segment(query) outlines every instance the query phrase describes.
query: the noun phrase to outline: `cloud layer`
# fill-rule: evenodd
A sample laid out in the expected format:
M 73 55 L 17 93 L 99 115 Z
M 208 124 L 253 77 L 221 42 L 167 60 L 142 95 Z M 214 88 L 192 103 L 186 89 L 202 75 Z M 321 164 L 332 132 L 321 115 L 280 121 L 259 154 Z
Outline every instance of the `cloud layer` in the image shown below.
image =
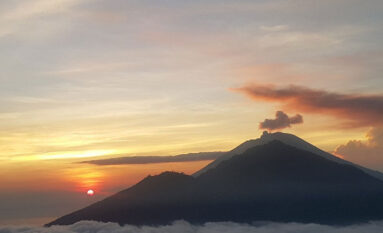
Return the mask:
M 108 159 L 92 160 L 79 162 L 82 163 L 92 164 L 99 165 L 110 165 L 133 164 L 143 164 L 158 163 L 181 162 L 191 162 L 195 161 L 214 160 L 226 152 L 202 152 L 200 153 L 194 153 L 184 154 L 172 156 L 141 156 L 121 157 Z
M 202 225 L 193 225 L 183 221 L 175 221 L 172 225 L 155 227 L 149 226 L 137 227 L 128 225 L 124 226 L 120 226 L 114 223 L 104 223 L 88 221 L 84 221 L 68 226 L 54 226 L 49 228 L 37 227 L 0 227 L 0 232 L 3 233 L 86 233 L 90 232 L 95 233 L 216 233 L 220 232 L 241 233 L 316 233 L 320 233 L 324 232 L 329 233 L 362 233 L 366 232 L 371 233 L 379 233 L 383 231 L 383 222 L 372 222 L 367 224 L 336 227 L 323 225 L 313 224 L 283 223 L 258 223 L 253 225 L 243 224 L 238 224 L 229 222 L 209 223 Z
M 383 95 L 344 94 L 312 89 L 300 86 L 291 85 L 286 87 L 280 88 L 273 85 L 260 85 L 255 84 L 233 89 L 236 91 L 242 92 L 251 98 L 258 101 L 277 102 L 283 104 L 285 109 L 295 110 L 310 113 L 315 113 L 340 117 L 349 121 L 350 126 L 370 126 L 383 125 Z
M 371 168 L 381 170 L 383 169 L 383 128 L 374 128 L 369 131 L 366 136 L 367 140 L 366 141 L 356 140 L 351 140 L 347 143 L 339 146 L 335 149 L 334 153 L 346 159 L 358 164 Z
M 299 124 L 303 123 L 303 118 L 300 114 L 290 117 L 285 113 L 282 111 L 277 111 L 275 115 L 275 119 L 266 119 L 262 122 L 260 123 L 259 128 L 262 129 L 266 129 L 271 131 L 276 130 L 283 129 L 289 127 L 293 124 Z

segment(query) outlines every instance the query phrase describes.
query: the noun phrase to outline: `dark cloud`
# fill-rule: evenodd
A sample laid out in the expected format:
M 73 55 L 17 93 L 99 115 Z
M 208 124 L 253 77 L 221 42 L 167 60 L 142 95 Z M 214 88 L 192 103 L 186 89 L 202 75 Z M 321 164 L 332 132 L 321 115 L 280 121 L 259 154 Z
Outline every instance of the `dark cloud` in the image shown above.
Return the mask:
M 79 163 L 93 164 L 98 165 L 111 165 L 134 164 L 144 164 L 157 163 L 180 162 L 188 162 L 199 161 L 210 160 L 214 160 L 226 152 L 203 152 L 199 153 L 194 153 L 184 154 L 172 156 L 140 156 L 122 157 L 106 159 L 95 160 L 83 161 Z
M 115 223 L 105 223 L 89 221 L 83 221 L 72 225 L 64 226 L 54 226 L 49 228 L 37 227 L 12 227 L 10 226 L 0 227 L 0 232 L 3 233 L 86 233 L 90 232 L 95 233 L 169 233 L 215 233 L 219 232 L 242 233 L 318 233 L 326 232 L 327 233 L 378 233 L 383 232 L 383 222 L 371 222 L 366 224 L 343 226 L 331 226 L 315 224 L 283 223 L 268 223 L 240 224 L 229 222 L 208 223 L 201 225 L 193 225 L 184 221 L 177 221 L 170 225 L 164 226 L 146 226 L 138 227 L 129 225 L 121 226 Z
M 259 101 L 278 102 L 283 104 L 284 109 L 294 110 L 309 113 L 314 113 L 339 117 L 348 120 L 348 125 L 353 127 L 358 126 L 370 126 L 383 125 L 383 95 L 342 94 L 292 85 L 288 86 L 289 87 L 278 88 L 272 85 L 258 85 L 254 84 L 243 87 L 234 89 L 233 90 L 241 92 L 253 99 Z
M 333 153 L 345 159 L 358 164 L 374 169 L 383 171 L 383 128 L 374 128 L 369 131 L 366 136 L 367 140 L 363 141 L 359 140 L 351 140 L 345 144 L 338 146 Z
M 259 128 L 262 129 L 266 129 L 271 131 L 276 130 L 283 129 L 289 127 L 293 124 L 299 124 L 303 123 L 303 118 L 300 114 L 290 117 L 285 113 L 282 111 L 277 111 L 275 115 L 275 119 L 266 119 L 262 122 L 259 124 Z

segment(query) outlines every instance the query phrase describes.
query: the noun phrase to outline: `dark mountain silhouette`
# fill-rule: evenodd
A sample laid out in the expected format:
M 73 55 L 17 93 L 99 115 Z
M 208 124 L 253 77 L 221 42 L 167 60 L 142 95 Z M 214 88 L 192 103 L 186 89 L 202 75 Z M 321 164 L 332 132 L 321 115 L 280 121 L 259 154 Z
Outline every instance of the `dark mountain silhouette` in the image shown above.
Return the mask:
M 204 168 L 200 170 L 193 174 L 195 177 L 200 175 L 210 169 L 216 167 L 220 163 L 225 160 L 229 159 L 235 155 L 240 154 L 244 152 L 248 149 L 256 146 L 263 145 L 272 141 L 277 140 L 294 147 L 311 152 L 322 157 L 338 163 L 344 164 L 348 164 L 354 166 L 379 179 L 383 181 L 383 174 L 377 171 L 372 170 L 353 163 L 342 159 L 324 151 L 296 136 L 291 134 L 279 132 L 273 133 L 268 133 L 266 130 L 261 137 L 257 139 L 249 140 L 241 144 L 232 150 L 220 156 L 213 162 L 209 164 Z
M 345 224 L 369 221 L 383 218 L 383 181 L 369 174 L 352 164 L 342 163 L 335 161 L 312 152 L 288 145 L 278 140 L 274 140 L 248 148 L 241 153 L 224 160 L 197 176 L 192 176 L 171 172 L 166 172 L 156 176 L 149 176 L 134 186 L 101 201 L 51 222 L 46 226 L 71 224 L 81 220 L 93 220 L 107 222 L 116 222 L 120 224 L 149 225 L 168 224 L 175 220 L 183 219 L 192 223 L 199 223 L 219 221 L 250 222 L 254 221 L 309 222 L 331 224 Z

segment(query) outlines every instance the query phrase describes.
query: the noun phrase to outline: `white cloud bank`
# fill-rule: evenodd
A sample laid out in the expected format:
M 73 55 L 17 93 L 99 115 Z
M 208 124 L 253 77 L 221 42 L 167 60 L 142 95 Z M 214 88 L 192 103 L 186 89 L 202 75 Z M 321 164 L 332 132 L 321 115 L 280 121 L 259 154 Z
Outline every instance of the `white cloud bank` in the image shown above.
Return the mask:
M 383 232 L 383 221 L 372 222 L 360 225 L 342 226 L 330 226 L 314 224 L 282 223 L 266 223 L 250 225 L 246 224 L 240 224 L 228 222 L 214 223 L 209 223 L 202 225 L 193 225 L 183 221 L 175 221 L 172 225 L 155 227 L 148 226 L 138 227 L 129 225 L 123 226 L 113 223 L 104 223 L 89 221 L 83 221 L 81 222 L 67 226 L 54 226 L 49 228 L 39 227 L 32 227 L 10 226 L 0 227 L 0 233 L 324 233 L 322 232 L 331 233 L 379 233 Z

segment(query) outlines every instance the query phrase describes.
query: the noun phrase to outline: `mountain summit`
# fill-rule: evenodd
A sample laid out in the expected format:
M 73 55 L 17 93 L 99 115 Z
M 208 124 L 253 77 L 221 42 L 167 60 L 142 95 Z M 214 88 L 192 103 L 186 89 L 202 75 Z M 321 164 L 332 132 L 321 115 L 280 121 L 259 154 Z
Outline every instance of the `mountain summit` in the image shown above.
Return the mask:
M 171 172 L 166 172 L 156 176 L 149 176 L 137 184 L 112 196 L 85 208 L 62 217 L 48 224 L 46 226 L 71 224 L 81 220 L 93 220 L 107 222 L 116 222 L 120 224 L 149 225 L 157 225 L 168 224 L 176 220 L 182 219 L 194 223 L 201 223 L 219 221 L 250 222 L 256 221 L 303 222 L 309 222 L 329 224 L 347 224 L 383 219 L 383 181 L 378 178 L 381 174 L 340 159 L 319 149 L 292 134 L 276 133 L 272 134 L 264 133 L 261 138 L 248 141 L 223 155 L 203 169 L 192 176 Z

